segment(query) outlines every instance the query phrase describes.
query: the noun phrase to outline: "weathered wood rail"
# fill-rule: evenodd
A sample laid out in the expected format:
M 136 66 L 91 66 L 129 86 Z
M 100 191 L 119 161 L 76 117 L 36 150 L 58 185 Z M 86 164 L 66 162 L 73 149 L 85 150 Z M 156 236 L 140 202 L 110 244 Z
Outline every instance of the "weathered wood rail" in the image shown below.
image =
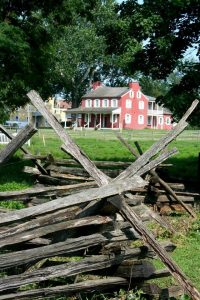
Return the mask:
M 183 290 L 194 299 L 200 299 L 200 295 L 192 283 L 169 256 L 167 251 L 173 251 L 174 247 L 169 244 L 161 245 L 146 227 L 146 222 L 155 220 L 173 233 L 173 228 L 156 213 L 152 211 L 143 203 L 144 195 L 136 195 L 136 191 L 146 192 L 145 188 L 149 183 L 141 177 L 158 166 L 169 157 L 178 151 L 174 149 L 161 154 L 152 160 L 152 158 L 167 146 L 187 126 L 186 119 L 197 105 L 197 101 L 195 101 L 174 130 L 169 133 L 138 158 L 119 174 L 112 179 L 101 170 L 97 168 L 97 164 L 91 161 L 73 141 L 53 116 L 49 113 L 40 97 L 35 91 L 31 91 L 28 95 L 32 102 L 47 120 L 63 142 L 62 150 L 69 154 L 82 165 L 85 170 L 94 181 L 85 182 L 85 173 L 73 175 L 75 177 L 82 177 L 83 183 L 73 184 L 69 186 L 49 187 L 21 192 L 17 194 L 7 193 L 7 199 L 11 199 L 15 196 L 19 199 L 30 200 L 39 195 L 43 197 L 52 195 L 57 198 L 35 206 L 0 214 L 0 246 L 5 253 L 0 254 L 0 270 L 9 270 L 9 276 L 0 279 L 0 299 L 40 299 L 46 297 L 53 297 L 57 295 L 70 295 L 82 292 L 96 291 L 100 288 L 108 290 L 114 288 L 124 286 L 132 287 L 140 280 L 145 291 L 145 279 L 156 278 L 173 275 Z M 61 284 L 60 277 L 70 278 L 82 274 L 94 274 L 99 275 L 98 279 L 84 281 L 67 285 Z M 56 178 L 52 159 L 50 159 L 49 172 L 39 161 L 37 176 Z M 144 260 L 147 257 L 155 257 L 155 255 L 162 260 L 168 269 L 156 271 L 152 264 Z M 38 288 L 23 292 L 17 291 L 22 285 L 37 283 Z M 140 248 L 132 246 L 132 241 L 140 238 L 145 242 Z M 80 261 L 70 262 L 65 260 L 75 255 L 80 257 Z M 48 282 L 56 278 L 57 285 L 53 288 L 48 286 Z M 113 277 L 106 280 L 102 279 L 102 274 L 108 274 Z M 0 198 L 6 200 L 6 194 L 0 193 Z M 38 160 L 27 153 L 34 162 Z M 27 265 L 32 266 L 26 273 Z M 77 191 L 80 187 L 85 189 L 82 191 Z M 157 293 L 162 294 L 161 290 L 157 289 Z M 130 277 L 135 278 L 132 283 Z M 90 187 L 95 184 L 99 187 Z M 45 247 L 42 243 L 46 243 Z

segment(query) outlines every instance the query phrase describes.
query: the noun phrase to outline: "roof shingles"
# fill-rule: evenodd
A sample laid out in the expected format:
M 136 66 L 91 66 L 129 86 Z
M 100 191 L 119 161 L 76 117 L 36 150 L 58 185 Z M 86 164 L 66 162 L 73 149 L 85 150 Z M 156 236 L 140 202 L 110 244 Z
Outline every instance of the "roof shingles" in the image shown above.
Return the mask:
M 98 98 L 113 97 L 117 98 L 124 94 L 125 93 L 129 91 L 129 88 L 127 87 L 111 87 L 101 86 L 96 89 L 85 94 L 82 98 Z

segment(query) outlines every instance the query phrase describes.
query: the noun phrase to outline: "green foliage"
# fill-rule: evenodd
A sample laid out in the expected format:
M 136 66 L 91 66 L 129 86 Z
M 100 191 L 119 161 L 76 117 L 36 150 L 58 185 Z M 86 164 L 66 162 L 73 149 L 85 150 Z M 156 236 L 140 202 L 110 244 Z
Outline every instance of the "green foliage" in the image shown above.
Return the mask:
M 15 201 L 11 200 L 13 201 L 0 201 L 0 207 L 6 208 L 9 209 L 20 209 L 25 208 L 25 206 L 21 201 L 17 201 L 13 200 Z
M 158 84 L 154 85 L 153 94 L 151 85 L 145 90 L 147 95 L 159 96 L 158 101 L 166 106 L 173 112 L 175 119 L 179 119 L 195 98 L 199 98 L 200 74 L 200 64 L 198 59 L 188 62 L 183 60 L 185 54 L 190 47 L 196 48 L 197 57 L 200 54 L 199 47 L 200 19 L 199 21 L 200 7 L 199 0 L 167 1 L 158 0 L 154 1 L 144 0 L 142 5 L 138 5 L 136 1 L 133 0 L 123 1 L 119 7 L 120 17 L 123 21 L 129 19 L 127 32 L 130 37 L 143 44 L 142 48 L 135 52 L 130 53 L 129 60 L 124 64 L 123 69 L 129 76 L 135 77 L 135 72 L 138 71 L 148 77 L 157 80 L 163 80 L 168 86 L 167 78 L 172 72 L 178 68 L 178 73 L 177 78 L 181 78 L 180 82 L 174 82 L 161 94 L 162 90 L 156 91 Z M 121 47 L 115 51 L 115 55 L 119 57 L 125 53 L 123 47 L 128 48 L 127 37 L 120 40 Z M 199 107 L 192 116 L 190 123 L 199 125 Z M 140 81 L 144 86 L 144 80 Z
M 97 36 L 95 28 L 92 24 L 82 22 L 77 25 L 65 26 L 62 31 L 62 36 L 58 39 L 57 35 L 51 46 L 51 53 L 53 58 L 51 67 L 52 71 L 52 79 L 56 81 L 61 91 L 71 99 L 74 107 L 78 107 L 82 95 L 86 92 L 86 88 L 90 85 L 93 74 L 98 66 L 103 60 L 105 46 L 103 36 Z
M 73 106 L 78 106 L 81 97 L 90 86 L 92 80 L 105 80 L 108 84 L 118 86 L 127 83 L 131 78 L 135 78 L 139 73 L 154 79 L 161 79 L 168 84 L 167 79 L 168 75 L 179 66 L 188 48 L 194 45 L 198 48 L 200 25 L 199 17 L 200 13 L 200 5 L 198 0 L 180 0 L 165 1 L 157 0 L 153 1 L 145 0 L 140 4 L 135 0 L 124 1 L 120 4 L 115 0 L 102 1 L 66 0 L 43 2 L 37 0 L 27 1 L 18 1 L 11 0 L 8 5 L 8 1 L 3 1 L 0 5 L 0 62 L 1 66 L 0 73 L 1 86 L 0 93 L 0 107 L 12 109 L 17 106 L 25 104 L 28 100 L 26 93 L 31 89 L 36 89 L 44 99 L 57 93 L 63 92 L 67 98 L 73 100 Z M 181 82 L 171 85 L 169 90 L 165 90 L 163 81 L 149 86 L 141 78 L 141 83 L 146 86 L 146 93 L 159 97 L 159 101 L 171 109 L 174 114 L 175 118 L 179 118 L 194 98 L 198 97 L 200 80 L 199 61 L 188 64 L 183 64 L 181 68 Z M 192 119 L 193 124 L 199 124 L 198 112 L 197 109 Z M 0 116 L 3 121 L 4 116 Z
M 118 293 L 115 293 L 115 297 L 117 297 L 117 299 L 124 300 L 145 300 L 146 298 L 145 299 L 144 295 L 143 291 L 139 289 L 140 290 L 134 290 L 136 291 L 132 290 L 126 291 L 122 289 L 120 289 Z

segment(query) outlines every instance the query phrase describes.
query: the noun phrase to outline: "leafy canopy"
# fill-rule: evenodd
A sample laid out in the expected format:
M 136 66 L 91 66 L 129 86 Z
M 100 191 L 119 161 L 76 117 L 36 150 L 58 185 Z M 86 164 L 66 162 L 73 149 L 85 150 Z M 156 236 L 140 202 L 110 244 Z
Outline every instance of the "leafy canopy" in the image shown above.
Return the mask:
M 130 78 L 135 78 L 138 73 L 153 81 L 158 80 L 163 83 L 167 84 L 167 89 L 161 89 L 163 93 L 155 93 L 159 101 L 169 107 L 177 118 L 185 111 L 194 98 L 198 97 L 200 80 L 199 60 L 191 62 L 183 62 L 184 55 L 189 47 L 196 47 L 199 56 L 200 6 L 199 0 L 144 0 L 142 5 L 135 0 L 127 0 L 119 4 L 114 0 L 59 0 L 55 1 L 21 0 L 3 0 L 0 4 L 0 78 L 1 82 L 0 95 L 0 107 L 14 107 L 24 104 L 27 100 L 26 93 L 31 89 L 36 89 L 45 99 L 49 96 L 62 91 L 77 106 L 81 96 L 88 88 L 92 80 L 106 80 L 107 84 L 121 85 Z M 168 77 L 175 69 L 179 70 L 179 81 L 169 82 Z M 192 120 L 199 124 L 198 109 Z

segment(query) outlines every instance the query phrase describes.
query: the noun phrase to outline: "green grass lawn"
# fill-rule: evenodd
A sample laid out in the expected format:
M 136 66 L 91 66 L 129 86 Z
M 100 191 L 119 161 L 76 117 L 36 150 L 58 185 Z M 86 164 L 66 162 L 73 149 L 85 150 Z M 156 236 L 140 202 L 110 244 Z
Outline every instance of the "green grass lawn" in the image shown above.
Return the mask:
M 132 155 L 121 143 L 116 137 L 113 132 L 77 132 L 69 131 L 69 133 L 75 141 L 88 156 L 93 160 L 129 161 L 130 162 L 134 160 Z M 194 283 L 196 287 L 200 289 L 200 227 L 200 216 L 197 221 L 184 234 L 174 238 L 178 246 L 176 250 L 172 255 L 176 262 Z M 176 147 L 180 152 L 166 161 L 174 165 L 168 168 L 168 172 L 174 176 L 181 177 L 185 179 L 190 179 L 197 180 L 197 169 L 198 157 L 200 150 L 200 144 L 199 133 L 191 132 L 189 134 L 193 138 L 188 138 L 187 132 L 184 132 L 181 137 L 170 144 L 169 148 Z M 34 182 L 32 177 L 23 173 L 23 167 L 28 164 L 31 165 L 31 162 L 22 160 L 22 153 L 18 151 L 14 158 L 5 165 L 0 167 L 0 191 L 6 191 L 24 189 L 32 186 Z M 61 143 L 59 139 L 52 130 L 40 130 L 31 140 L 31 146 L 27 149 L 33 154 L 47 154 L 51 153 L 55 158 L 66 158 L 70 156 L 60 150 Z M 141 133 L 132 131 L 123 132 L 123 135 L 132 146 L 134 146 L 134 141 L 139 141 L 141 147 L 143 151 L 147 150 L 164 132 L 151 133 L 153 132 L 143 130 Z M 181 223 L 178 217 L 174 217 L 176 224 L 177 232 L 181 229 L 180 225 Z M 172 285 L 173 279 L 163 280 L 163 284 Z M 187 220 L 189 216 L 185 215 L 184 218 Z M 20 205 L 16 206 L 16 208 L 20 208 Z

